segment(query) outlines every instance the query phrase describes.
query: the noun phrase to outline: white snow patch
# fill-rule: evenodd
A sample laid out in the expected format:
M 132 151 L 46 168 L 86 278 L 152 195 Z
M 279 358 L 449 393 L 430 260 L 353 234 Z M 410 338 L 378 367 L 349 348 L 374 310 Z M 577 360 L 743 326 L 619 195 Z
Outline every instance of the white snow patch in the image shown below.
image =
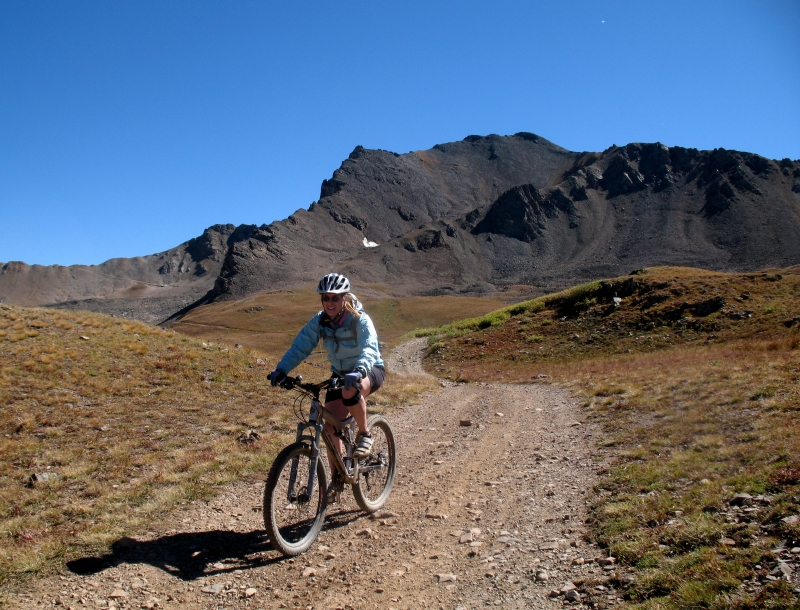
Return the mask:
M 363 246 L 367 248 L 377 247 L 379 244 L 375 242 L 371 241 L 370 241 L 365 237 L 364 236 L 363 242 Z

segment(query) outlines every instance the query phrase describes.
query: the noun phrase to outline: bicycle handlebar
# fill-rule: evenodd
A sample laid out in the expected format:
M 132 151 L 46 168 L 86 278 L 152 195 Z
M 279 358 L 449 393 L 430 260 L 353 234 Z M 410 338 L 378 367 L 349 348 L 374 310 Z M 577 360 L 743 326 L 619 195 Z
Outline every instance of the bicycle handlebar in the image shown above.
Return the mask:
M 329 378 L 317 384 L 307 383 L 303 382 L 303 376 L 299 375 L 295 377 L 288 376 L 278 384 L 278 386 L 288 390 L 299 389 L 311 394 L 318 399 L 322 390 L 338 386 L 338 380 L 335 378 Z

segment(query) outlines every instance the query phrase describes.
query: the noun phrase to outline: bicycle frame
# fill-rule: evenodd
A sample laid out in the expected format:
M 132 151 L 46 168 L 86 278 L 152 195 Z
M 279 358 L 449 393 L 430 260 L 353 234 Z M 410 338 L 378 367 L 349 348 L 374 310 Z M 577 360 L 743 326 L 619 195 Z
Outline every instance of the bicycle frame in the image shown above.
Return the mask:
M 290 389 L 298 386 L 312 397 L 312 401 L 308 421 L 297 423 L 296 442 L 309 442 L 311 446 L 310 464 L 315 465 L 320 455 L 320 438 L 324 442 L 329 454 L 333 456 L 334 466 L 347 484 L 354 484 L 358 476 L 358 460 L 353 458 L 353 438 L 348 426 L 343 426 L 341 422 L 329 412 L 325 410 L 318 397 L 320 391 L 327 386 L 327 382 L 316 386 L 300 383 L 302 378 L 298 377 L 297 381 L 293 379 L 288 385 Z M 293 498 L 297 475 L 298 461 L 296 457 L 291 467 L 287 501 L 292 502 L 297 498 Z M 309 475 L 306 487 L 306 501 L 312 497 L 317 481 L 317 468 L 312 466 L 309 470 Z M 336 435 L 343 440 L 346 448 L 346 455 L 344 459 L 337 449 L 325 423 L 330 424 L 336 431 Z M 313 435 L 305 432 L 309 429 L 313 429 Z M 345 460 L 353 466 L 346 465 Z

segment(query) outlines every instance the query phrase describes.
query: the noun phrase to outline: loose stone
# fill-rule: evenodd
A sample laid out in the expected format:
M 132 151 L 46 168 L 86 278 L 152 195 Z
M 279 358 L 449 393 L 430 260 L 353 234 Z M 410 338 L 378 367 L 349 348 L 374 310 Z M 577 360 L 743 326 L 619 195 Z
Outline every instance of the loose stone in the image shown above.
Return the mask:
M 201 588 L 201 592 L 208 594 L 212 594 L 214 595 L 218 594 L 222 592 L 224 588 L 224 584 L 215 584 L 213 585 L 209 585 Z

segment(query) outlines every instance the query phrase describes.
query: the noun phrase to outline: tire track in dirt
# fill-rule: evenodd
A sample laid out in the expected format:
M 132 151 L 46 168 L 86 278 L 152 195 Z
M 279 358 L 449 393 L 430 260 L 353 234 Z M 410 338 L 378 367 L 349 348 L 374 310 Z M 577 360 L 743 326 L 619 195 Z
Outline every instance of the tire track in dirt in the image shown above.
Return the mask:
M 289 560 L 272 550 L 263 529 L 261 510 L 262 481 L 238 483 L 210 502 L 192 502 L 150 531 L 118 542 L 110 556 L 83 559 L 58 578 L 44 581 L 15 598 L 18 607 L 127 608 L 447 608 L 563 608 L 565 596 L 550 597 L 552 591 L 576 582 L 575 606 L 607 607 L 619 601 L 608 577 L 622 578 L 613 565 L 600 565 L 601 551 L 585 541 L 586 508 L 602 457 L 596 448 L 600 430 L 584 419 L 579 406 L 566 390 L 550 385 L 460 384 L 443 383 L 443 389 L 391 418 L 398 445 L 398 472 L 393 493 L 385 509 L 369 518 L 359 511 L 348 490 L 342 502 L 329 508 L 327 524 L 310 552 Z M 401 345 L 387 361 L 392 374 L 422 373 L 420 358 L 425 339 Z

